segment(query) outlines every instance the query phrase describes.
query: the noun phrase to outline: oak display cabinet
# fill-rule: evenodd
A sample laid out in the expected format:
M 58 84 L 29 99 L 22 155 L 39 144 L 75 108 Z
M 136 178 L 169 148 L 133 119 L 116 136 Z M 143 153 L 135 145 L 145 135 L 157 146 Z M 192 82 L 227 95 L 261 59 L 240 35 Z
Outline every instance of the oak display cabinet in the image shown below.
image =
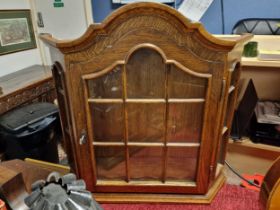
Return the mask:
M 175 10 L 165 5 L 154 3 L 134 3 L 122 7 L 105 19 L 103 23 L 91 25 L 83 36 L 75 40 L 69 41 L 58 40 L 48 35 L 42 35 L 41 39 L 49 45 L 53 62 L 53 73 L 55 81 L 67 153 L 75 173 L 86 182 L 88 189 L 93 192 L 97 201 L 104 202 L 180 202 L 209 203 L 222 185 L 225 179 L 222 171 L 230 126 L 233 112 L 240 69 L 240 62 L 243 46 L 252 36 L 246 35 L 231 40 L 219 39 L 209 34 L 200 23 L 192 23 Z

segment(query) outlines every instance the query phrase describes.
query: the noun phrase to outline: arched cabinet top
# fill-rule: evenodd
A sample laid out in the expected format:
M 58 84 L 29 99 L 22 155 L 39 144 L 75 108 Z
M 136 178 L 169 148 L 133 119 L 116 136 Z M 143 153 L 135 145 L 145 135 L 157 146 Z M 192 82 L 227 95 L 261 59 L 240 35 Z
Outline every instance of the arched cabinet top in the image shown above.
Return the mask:
M 112 71 L 118 66 L 121 65 L 126 65 L 129 61 L 133 54 L 137 53 L 139 50 L 148 49 L 159 54 L 165 65 L 169 64 L 173 65 L 182 71 L 190 75 L 203 78 L 210 78 L 212 74 L 203 73 L 199 73 L 187 68 L 175 60 L 169 59 L 168 60 L 165 54 L 161 49 L 154 45 L 150 44 L 140 44 L 131 49 L 127 54 L 125 60 L 118 60 L 106 68 L 100 71 L 84 75 L 83 78 L 87 80 L 102 76 Z
M 164 31 L 171 36 L 175 37 L 177 39 L 181 39 L 174 31 L 180 31 L 180 35 L 191 33 L 195 34 L 198 40 L 208 46 L 208 48 L 225 52 L 229 52 L 239 43 L 243 43 L 252 37 L 248 34 L 235 39 L 226 40 L 217 38 L 208 33 L 201 23 L 195 22 L 197 23 L 192 22 L 177 11 L 169 6 L 163 4 L 142 2 L 140 3 L 134 3 L 123 6 L 107 17 L 102 23 L 90 25 L 87 30 L 80 38 L 73 40 L 59 40 L 53 37 L 49 34 L 44 34 L 39 37 L 48 44 L 57 48 L 63 53 L 65 54 L 78 52 L 88 48 L 99 40 L 109 35 L 110 31 L 119 30 L 126 31 L 124 30 L 131 31 L 140 27 L 152 28 L 160 31 L 158 32 Z M 168 23 L 170 27 L 166 27 L 165 23 Z M 160 23 L 156 21 L 160 19 Z M 125 21 L 127 22 L 121 25 Z

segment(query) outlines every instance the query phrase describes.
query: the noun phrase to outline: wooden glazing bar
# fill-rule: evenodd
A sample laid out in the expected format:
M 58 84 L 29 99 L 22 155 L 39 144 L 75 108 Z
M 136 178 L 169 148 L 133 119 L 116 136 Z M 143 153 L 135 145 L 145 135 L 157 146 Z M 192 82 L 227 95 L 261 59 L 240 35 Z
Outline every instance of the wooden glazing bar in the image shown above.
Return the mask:
M 185 66 L 178 62 L 174 60 L 168 60 L 167 63 L 169 64 L 173 64 L 178 68 L 182 70 L 188 74 L 190 74 L 190 75 L 202 78 L 209 78 L 213 76 L 211 74 L 203 73 L 199 73 L 191 70 L 185 67 Z
M 98 180 L 97 183 L 98 186 L 120 186 L 131 186 L 135 185 L 150 186 L 176 186 L 195 187 L 196 185 L 196 183 L 192 181 L 181 180 L 175 181 L 167 181 L 164 183 L 160 181 L 152 180 L 144 180 L 146 181 L 140 180 L 132 180 L 128 183 L 124 181 L 118 180 Z
M 101 71 L 92 73 L 90 74 L 83 75 L 82 77 L 84 80 L 88 80 L 97 78 L 102 76 L 111 71 L 117 67 L 119 64 L 122 68 L 122 65 L 126 62 L 122 61 L 117 61 L 115 62 L 111 65 Z
M 108 141 L 104 142 L 106 141 L 100 142 L 96 142 L 96 141 L 92 143 L 94 146 L 125 146 L 125 143 L 123 142 L 111 142 L 110 141 L 106 142 Z
M 205 102 L 205 99 L 203 98 L 196 98 L 198 99 L 194 98 L 189 98 L 191 99 L 168 99 L 168 103 L 200 103 Z
M 127 96 L 127 86 L 126 73 L 126 69 L 124 64 L 122 67 L 122 77 L 123 95 L 123 101 L 126 103 L 123 103 L 124 115 L 124 136 L 125 149 L 126 173 L 126 181 L 129 182 L 130 180 L 129 160 L 129 149 L 127 145 L 128 141 L 128 113 L 126 104 Z
M 165 99 L 126 99 L 125 102 L 130 103 L 166 103 Z
M 128 142 L 127 144 L 128 146 L 132 146 L 147 147 L 163 147 L 164 145 L 164 143 L 156 142 Z
M 167 147 L 200 147 L 200 143 L 181 143 L 177 142 L 179 143 L 175 142 L 177 143 L 173 142 L 175 143 L 167 143 Z
M 127 144 L 126 144 L 123 142 L 94 142 L 93 145 L 107 146 L 123 146 L 128 145 L 126 146 L 150 147 L 166 147 L 164 146 L 171 147 L 199 147 L 200 145 L 200 143 L 178 143 L 180 142 L 173 143 L 155 142 L 127 142 Z
M 169 107 L 169 103 L 166 103 L 165 110 L 165 123 L 164 134 L 165 132 L 164 139 L 163 157 L 163 161 L 162 178 L 162 182 L 165 183 L 166 179 L 167 161 L 168 149 L 166 145 L 167 145 L 167 137 L 168 123 Z M 165 78 L 165 101 L 168 101 L 168 81 L 170 70 L 170 65 L 166 65 Z
M 97 99 L 89 98 L 88 101 L 90 103 L 123 103 L 123 99 Z

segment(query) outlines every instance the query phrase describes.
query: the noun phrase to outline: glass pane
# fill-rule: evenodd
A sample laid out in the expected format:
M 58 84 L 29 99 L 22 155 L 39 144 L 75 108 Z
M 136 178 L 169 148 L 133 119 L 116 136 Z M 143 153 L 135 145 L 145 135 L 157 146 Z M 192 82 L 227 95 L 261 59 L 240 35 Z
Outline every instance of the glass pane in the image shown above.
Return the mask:
M 171 65 L 171 71 L 169 76 L 169 80 L 168 91 L 169 98 L 205 98 L 206 91 L 207 85 L 208 80 L 206 78 L 202 78 L 194 76 L 191 75 L 178 68 L 173 65 Z
M 162 58 L 160 54 L 153 50 L 145 48 L 142 48 L 133 53 L 128 62 L 126 66 L 127 82 L 127 98 L 164 98 L 165 94 L 165 65 Z
M 196 174 L 197 168 L 198 148 L 182 147 L 176 147 L 178 148 L 170 147 L 172 148 L 168 148 L 167 159 L 166 179 L 169 180 L 182 180 L 195 181 Z
M 99 146 L 95 146 L 94 149 L 95 156 L 96 166 L 97 179 L 102 180 L 125 180 L 125 173 L 126 175 L 125 166 L 125 152 L 124 147 L 111 147 Z
M 164 141 L 164 137 L 165 133 L 164 134 L 165 114 L 165 104 L 143 104 L 127 103 L 128 117 L 128 140 L 135 142 L 155 142 Z
M 122 91 L 123 93 L 122 86 L 122 75 L 121 66 L 117 66 L 111 71 L 102 76 L 96 78 L 91 80 L 88 80 L 89 96 L 91 98 L 122 98 Z
M 124 137 L 124 130 L 123 109 L 123 104 L 121 103 L 119 104 L 90 104 L 90 105 L 92 116 L 93 129 L 94 141 L 123 141 Z
M 200 142 L 201 138 L 202 129 L 203 121 L 204 103 L 170 103 L 169 106 L 168 129 L 167 127 L 167 141 L 178 142 Z
M 130 167 L 129 166 L 131 180 L 132 179 L 137 180 L 161 180 L 162 174 L 163 151 L 163 147 L 129 147 L 129 157 L 130 157 L 129 161 Z

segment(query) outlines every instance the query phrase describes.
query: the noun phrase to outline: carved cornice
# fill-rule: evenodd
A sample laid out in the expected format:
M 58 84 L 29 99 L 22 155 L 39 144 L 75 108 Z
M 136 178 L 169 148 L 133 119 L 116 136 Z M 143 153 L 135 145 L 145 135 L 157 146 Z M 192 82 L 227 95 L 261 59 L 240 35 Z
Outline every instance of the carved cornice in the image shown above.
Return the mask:
M 41 38 L 42 40 L 51 45 L 60 49 L 64 54 L 71 53 L 83 50 L 87 48 L 94 43 L 107 36 L 114 27 L 120 28 L 119 25 L 123 22 L 130 19 L 134 19 L 133 25 L 136 29 L 140 24 L 143 28 L 145 25 L 153 25 L 155 29 L 155 27 L 160 27 L 161 25 L 154 22 L 156 20 L 150 21 L 144 19 L 143 17 L 140 22 L 135 21 L 138 17 L 150 16 L 159 17 L 163 20 L 169 20 L 166 22 L 174 22 L 170 28 L 165 28 L 165 30 L 171 30 L 175 28 L 183 30 L 186 34 L 188 32 L 192 32 L 199 38 L 202 43 L 206 43 L 208 46 L 212 46 L 213 49 L 217 49 L 221 51 L 229 51 L 236 45 L 237 41 L 231 41 L 227 40 L 219 39 L 213 36 L 207 32 L 201 23 L 193 23 L 178 12 L 174 9 L 168 6 L 162 4 L 154 3 L 144 3 L 142 2 L 140 3 L 129 4 L 120 8 L 114 12 L 109 16 L 100 24 L 94 24 L 90 26 L 83 36 L 75 40 L 68 41 L 64 41 L 58 40 L 54 38 L 49 35 L 42 35 Z M 125 29 L 126 24 L 122 25 Z M 171 35 L 176 37 L 176 34 Z M 126 22 L 129 24 L 129 21 Z

